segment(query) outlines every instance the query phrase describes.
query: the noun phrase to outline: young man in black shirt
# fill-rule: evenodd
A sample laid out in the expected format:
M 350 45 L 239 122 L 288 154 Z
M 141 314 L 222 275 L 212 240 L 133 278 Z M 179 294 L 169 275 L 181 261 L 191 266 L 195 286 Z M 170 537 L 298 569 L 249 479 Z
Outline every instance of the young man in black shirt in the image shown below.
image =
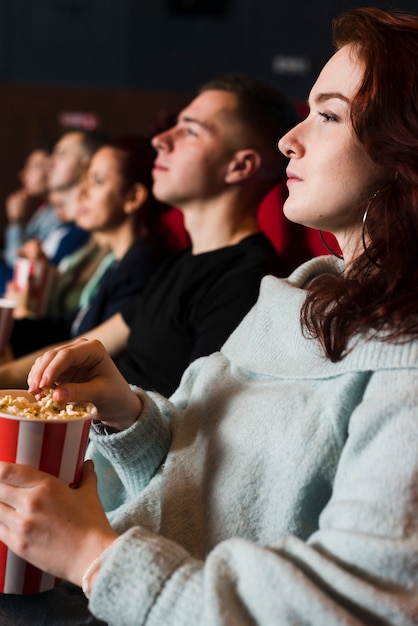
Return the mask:
M 290 102 L 272 87 L 243 76 L 230 75 L 210 82 L 203 87 L 197 96 L 180 114 L 174 127 L 154 137 L 152 142 L 157 154 L 153 171 L 154 183 L 153 192 L 159 200 L 181 209 L 191 241 L 191 249 L 182 252 L 158 270 L 148 283 L 133 306 L 118 313 L 85 336 L 102 342 L 130 383 L 168 395 L 175 390 L 186 367 L 192 360 L 218 350 L 258 298 L 260 280 L 265 274 L 285 275 L 288 270 L 265 235 L 260 232 L 257 220 L 257 211 L 262 198 L 284 177 L 285 161 L 277 149 L 277 140 L 297 122 L 297 116 Z M 18 387 L 24 384 L 35 355 L 31 354 L 0 368 L 3 386 Z

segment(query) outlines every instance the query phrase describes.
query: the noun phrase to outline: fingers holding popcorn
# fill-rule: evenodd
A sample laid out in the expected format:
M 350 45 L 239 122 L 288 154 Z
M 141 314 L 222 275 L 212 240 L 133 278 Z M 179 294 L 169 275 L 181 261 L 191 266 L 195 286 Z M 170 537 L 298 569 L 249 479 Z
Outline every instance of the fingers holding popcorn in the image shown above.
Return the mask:
M 57 402 L 91 402 L 97 407 L 99 419 L 109 425 L 119 429 L 123 429 L 131 425 L 140 414 L 142 406 L 138 397 L 133 394 L 127 382 L 120 373 L 101 342 L 94 340 L 78 339 L 72 343 L 50 350 L 36 360 L 28 376 L 29 392 L 38 397 L 42 397 L 44 388 L 52 388 L 52 398 Z

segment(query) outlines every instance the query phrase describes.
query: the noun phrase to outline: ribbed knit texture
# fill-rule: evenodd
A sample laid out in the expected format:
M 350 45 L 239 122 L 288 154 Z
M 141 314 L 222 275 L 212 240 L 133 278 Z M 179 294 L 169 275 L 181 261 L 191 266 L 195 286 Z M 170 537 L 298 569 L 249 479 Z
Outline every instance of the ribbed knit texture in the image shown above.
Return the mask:
M 351 353 L 339 364 L 326 360 L 317 343 L 301 334 L 299 317 L 306 281 L 321 272 L 341 271 L 341 265 L 330 258 L 318 258 L 304 265 L 285 281 L 267 276 L 262 283 L 259 301 L 220 351 L 189 366 L 180 386 L 169 402 L 155 393 L 149 398 L 139 391 L 146 404 L 140 422 L 121 434 L 106 436 L 93 433 L 90 453 L 98 469 L 101 495 L 116 531 L 125 533 L 108 557 L 96 580 L 90 602 L 91 611 L 113 626 L 146 626 L 283 625 L 309 624 L 320 626 L 369 624 L 411 626 L 418 623 L 418 343 L 394 346 L 380 341 L 357 339 Z

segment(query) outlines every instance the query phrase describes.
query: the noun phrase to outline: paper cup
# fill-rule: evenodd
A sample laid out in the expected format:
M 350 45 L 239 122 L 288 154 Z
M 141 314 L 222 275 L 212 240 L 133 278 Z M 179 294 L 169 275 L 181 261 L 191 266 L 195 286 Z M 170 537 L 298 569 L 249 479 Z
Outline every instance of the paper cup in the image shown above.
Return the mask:
M 13 312 L 16 305 L 15 301 L 4 298 L 0 298 L 0 355 L 3 355 L 8 345 L 9 340 L 13 324 Z
M 30 465 L 58 477 L 70 486 L 75 486 L 80 478 L 88 440 L 91 420 L 97 413 L 93 404 L 84 405 L 89 412 L 87 417 L 80 418 L 47 420 L 15 416 L 0 412 L 0 460 Z M 40 570 L 18 557 L 0 541 L 0 593 L 23 594 L 30 594 L 48 590 L 59 584 L 60 580 Z M 10 394 L 14 397 L 23 396 L 34 400 L 25 390 L 0 390 L 0 397 Z
M 14 268 L 13 281 L 15 289 L 19 291 L 23 291 L 28 290 L 28 307 L 31 312 L 36 315 L 41 316 L 46 313 L 49 299 L 56 277 L 56 268 L 45 261 L 39 261 L 33 262 L 25 258 L 19 258 L 16 262 Z

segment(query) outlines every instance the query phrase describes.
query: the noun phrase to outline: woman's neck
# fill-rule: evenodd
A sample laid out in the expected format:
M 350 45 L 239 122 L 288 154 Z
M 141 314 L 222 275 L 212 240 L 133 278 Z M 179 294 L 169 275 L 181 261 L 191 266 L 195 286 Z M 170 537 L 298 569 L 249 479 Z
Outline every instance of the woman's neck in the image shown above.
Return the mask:
M 104 242 L 111 250 L 117 260 L 121 260 L 137 238 L 135 234 L 132 226 L 128 228 L 126 225 L 122 225 L 122 227 L 110 233 L 100 233 L 100 240 Z

